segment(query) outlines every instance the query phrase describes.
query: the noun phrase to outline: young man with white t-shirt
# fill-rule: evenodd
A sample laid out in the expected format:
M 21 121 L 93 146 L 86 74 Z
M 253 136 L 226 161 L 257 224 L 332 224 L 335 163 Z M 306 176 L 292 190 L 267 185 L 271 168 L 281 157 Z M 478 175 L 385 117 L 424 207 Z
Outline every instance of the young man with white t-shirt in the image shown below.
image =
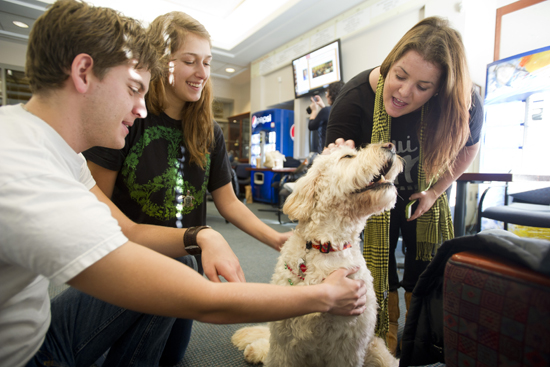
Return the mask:
M 319 311 L 347 315 L 357 315 L 364 311 L 365 287 L 361 282 L 346 278 L 353 270 L 337 270 L 320 285 L 306 287 L 281 287 L 263 284 L 246 284 L 236 257 L 219 234 L 211 229 L 181 229 L 136 225 L 123 216 L 96 186 L 80 153 L 94 145 L 120 149 L 134 119 L 146 115 L 144 99 L 152 75 L 157 75 L 157 56 L 144 37 L 144 31 L 136 21 L 121 16 L 111 9 L 94 7 L 72 0 L 59 0 L 35 22 L 29 41 L 26 69 L 33 95 L 27 105 L 0 107 L 0 366 L 90 365 L 110 347 L 110 352 L 104 365 L 156 366 L 174 316 L 216 323 L 232 323 L 270 321 Z M 200 251 L 208 260 L 202 262 L 232 282 L 226 283 L 209 281 L 173 258 Z M 48 286 L 50 281 L 58 284 L 67 283 L 73 287 L 49 303 Z

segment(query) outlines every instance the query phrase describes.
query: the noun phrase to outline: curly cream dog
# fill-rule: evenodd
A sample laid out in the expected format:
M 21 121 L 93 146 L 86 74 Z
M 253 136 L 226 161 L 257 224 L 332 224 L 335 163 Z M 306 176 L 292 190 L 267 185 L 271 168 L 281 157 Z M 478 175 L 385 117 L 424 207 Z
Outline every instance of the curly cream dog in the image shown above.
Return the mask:
M 399 363 L 387 350 L 384 341 L 374 336 L 377 308 L 372 278 L 361 253 L 359 236 L 369 216 L 380 213 L 394 206 L 397 194 L 393 182 L 403 167 L 401 160 L 395 153 L 395 147 L 390 143 L 371 144 L 360 150 L 345 147 L 334 148 L 330 154 L 318 156 L 306 175 L 296 182 L 293 193 L 289 196 L 284 206 L 284 212 L 291 218 L 299 222 L 293 234 L 282 248 L 271 283 L 290 286 L 305 286 L 321 283 L 325 277 L 338 268 L 360 268 L 352 277 L 364 280 L 368 286 L 366 311 L 360 316 L 338 316 L 322 313 L 317 313 L 270 323 L 269 328 L 265 326 L 246 327 L 236 331 L 231 341 L 240 349 L 245 349 L 245 359 L 251 363 L 264 363 L 265 367 L 346 366 L 395 366 Z

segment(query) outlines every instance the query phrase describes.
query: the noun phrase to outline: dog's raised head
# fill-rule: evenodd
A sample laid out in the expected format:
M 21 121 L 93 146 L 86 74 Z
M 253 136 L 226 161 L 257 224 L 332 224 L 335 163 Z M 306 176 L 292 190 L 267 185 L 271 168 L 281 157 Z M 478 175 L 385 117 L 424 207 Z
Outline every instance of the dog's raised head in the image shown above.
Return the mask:
M 349 220 L 364 220 L 371 215 L 380 213 L 391 208 L 395 205 L 397 193 L 393 183 L 396 177 L 403 169 L 402 159 L 396 155 L 395 146 L 391 143 L 369 144 L 358 150 L 345 146 L 334 148 L 331 153 L 317 156 L 307 174 L 296 182 L 292 193 L 286 200 L 283 210 L 291 220 L 321 222 L 330 216 L 333 221 L 339 217 Z

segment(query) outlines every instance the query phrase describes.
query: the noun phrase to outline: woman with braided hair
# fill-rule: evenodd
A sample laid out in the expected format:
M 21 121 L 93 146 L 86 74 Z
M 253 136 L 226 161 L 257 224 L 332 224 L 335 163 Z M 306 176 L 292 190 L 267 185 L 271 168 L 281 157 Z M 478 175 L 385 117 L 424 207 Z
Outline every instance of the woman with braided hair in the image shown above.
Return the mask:
M 352 140 L 355 146 L 360 147 L 372 142 L 391 141 L 396 145 L 397 153 L 406 161 L 404 172 L 399 175 L 395 184 L 400 197 L 394 209 L 368 220 L 365 230 L 364 257 L 373 276 L 380 308 L 377 330 L 379 337 L 385 335 L 389 349 L 395 355 L 397 348 L 397 333 L 399 314 L 398 288 L 403 286 L 408 307 L 414 286 L 431 259 L 438 245 L 454 236 L 447 191 L 455 180 L 467 169 L 479 150 L 479 140 L 483 119 L 483 112 L 480 97 L 473 91 L 460 34 L 449 26 L 447 21 L 438 17 L 430 17 L 419 22 L 404 35 L 379 67 L 364 71 L 346 83 L 333 105 L 328 124 L 326 141 L 341 144 L 346 140 Z M 395 250 L 400 234 L 406 249 L 404 276 L 400 284 L 397 272 Z

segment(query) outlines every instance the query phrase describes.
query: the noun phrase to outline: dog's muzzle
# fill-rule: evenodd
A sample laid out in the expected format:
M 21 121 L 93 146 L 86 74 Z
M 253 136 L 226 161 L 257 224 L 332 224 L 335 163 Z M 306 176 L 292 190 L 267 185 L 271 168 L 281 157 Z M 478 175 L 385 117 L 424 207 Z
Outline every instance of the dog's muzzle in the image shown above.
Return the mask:
M 362 193 L 369 190 L 382 188 L 388 186 L 394 186 L 393 182 L 386 181 L 384 176 L 390 171 L 393 165 L 393 162 L 395 158 L 395 149 L 389 150 L 390 157 L 384 166 L 377 175 L 374 176 L 372 181 L 365 187 L 357 190 L 353 193 L 359 194 L 357 193 Z

